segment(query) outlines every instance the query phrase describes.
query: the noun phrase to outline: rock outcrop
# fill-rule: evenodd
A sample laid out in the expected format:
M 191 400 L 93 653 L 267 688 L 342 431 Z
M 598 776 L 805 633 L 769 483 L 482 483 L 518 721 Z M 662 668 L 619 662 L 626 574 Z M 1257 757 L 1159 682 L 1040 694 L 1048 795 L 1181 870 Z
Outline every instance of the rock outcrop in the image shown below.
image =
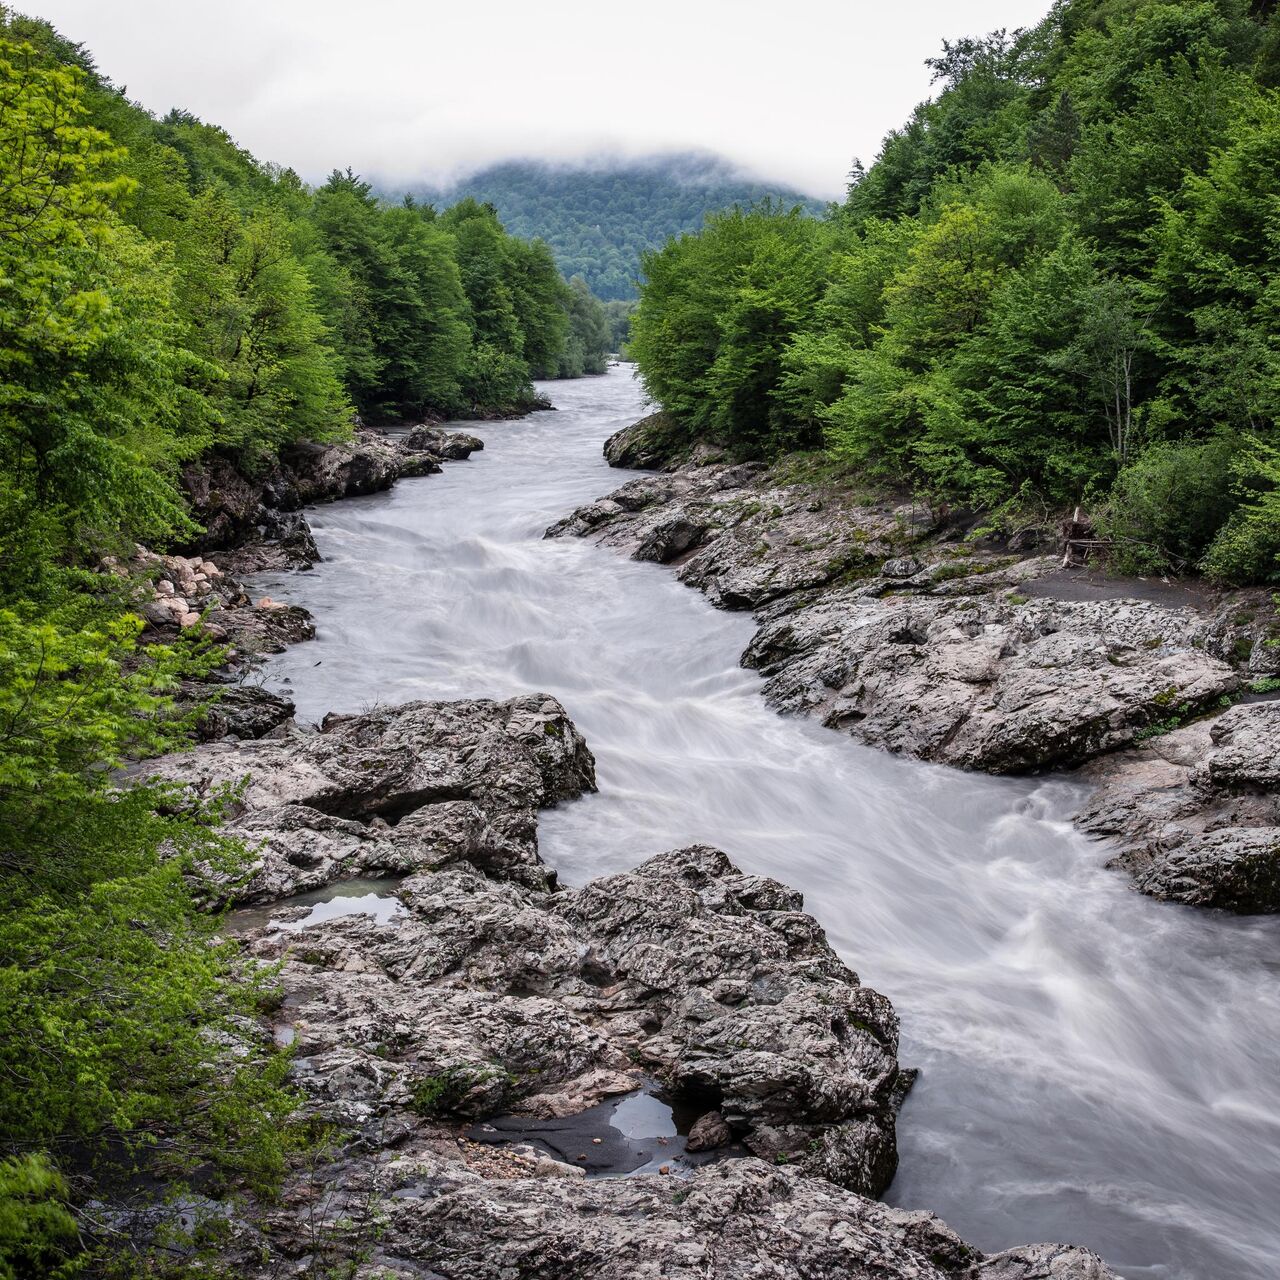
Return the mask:
M 672 1103 L 700 1114 L 715 1112 L 733 1139 L 752 1151 L 871 1196 L 885 1190 L 896 1168 L 894 1120 L 906 1084 L 897 1066 L 897 1020 L 887 1000 L 867 987 L 838 959 L 797 894 L 772 880 L 744 875 L 718 850 L 697 846 L 657 856 L 635 870 L 571 891 L 552 892 L 488 878 L 464 863 L 409 878 L 396 889 L 407 914 L 387 927 L 362 916 L 306 929 L 305 944 L 281 930 L 258 938 L 256 955 L 285 961 L 285 988 L 300 993 L 289 1011 L 304 1065 L 299 1076 L 326 1121 L 358 1124 L 370 1144 L 413 1127 L 415 1107 L 474 1119 L 510 1111 L 541 1117 L 566 1117 L 657 1080 Z
M 340 1189 L 323 1180 L 311 1192 L 311 1203 L 273 1221 L 272 1245 L 306 1237 L 299 1221 L 309 1209 L 312 1242 L 333 1222 L 336 1229 L 325 1257 L 342 1259 L 344 1236 L 354 1242 L 374 1239 L 362 1277 L 505 1280 L 518 1275 L 561 1280 L 899 1280 L 1117 1280 L 1101 1260 L 1087 1250 L 1057 1245 L 1030 1246 L 984 1257 L 932 1214 L 892 1208 L 796 1171 L 751 1159 L 720 1163 L 683 1178 L 652 1176 L 591 1181 L 553 1176 L 526 1160 L 494 1174 L 450 1157 L 443 1142 L 431 1149 L 411 1148 L 364 1178 L 349 1168 L 333 1172 Z M 245 1276 L 278 1275 L 261 1262 Z M 306 1246 L 292 1246 L 301 1260 Z
M 691 451 L 691 446 L 681 439 L 681 435 L 675 423 L 664 413 L 658 412 L 618 431 L 605 442 L 603 453 L 611 466 L 639 470 L 673 469 L 676 459 L 681 459 Z
M 673 443 L 670 425 L 657 414 L 610 438 L 605 453 L 615 465 L 660 468 L 579 509 L 547 531 L 549 536 L 586 536 L 638 558 L 665 564 L 719 607 L 752 610 L 759 626 L 741 661 L 764 675 L 764 697 L 781 711 L 807 713 L 871 746 L 955 766 L 1002 774 L 1091 764 L 1084 776 L 1102 785 L 1077 819 L 1085 829 L 1120 845 L 1113 865 L 1129 871 L 1137 887 L 1158 897 L 1240 911 L 1280 910 L 1277 846 L 1280 784 L 1259 761 L 1280 756 L 1279 703 L 1228 708 L 1254 681 L 1280 673 L 1280 619 L 1267 592 L 1199 593 L 1159 584 L 1065 580 L 1056 557 L 1028 554 L 1036 539 L 1025 535 L 1000 543 L 969 537 L 961 516 L 920 503 L 867 503 L 839 485 L 792 479 L 754 463 L 735 463 Z
M 1028 559 L 920 536 L 942 518 L 924 506 L 864 506 L 807 485 L 777 483 L 757 464 L 712 464 L 636 479 L 552 527 L 548 536 L 589 536 L 643 559 L 673 564 L 680 579 L 704 592 L 719 607 L 754 610 L 761 626 L 742 659 L 767 677 L 764 696 L 780 710 L 806 712 L 870 745 L 952 765 L 999 773 L 1072 765 L 1132 743 L 1149 726 L 1209 709 L 1240 686 L 1232 666 L 1206 652 L 1207 620 L 1143 600 L 1072 601 L 1025 595 L 1028 584 L 1057 567 L 1050 557 Z
M 256 859 L 246 884 L 225 886 L 226 897 L 242 901 L 269 901 L 361 874 L 404 872 L 462 861 L 544 888 L 552 875 L 536 857 L 536 810 L 594 788 L 594 761 L 560 703 L 542 694 L 504 701 L 414 702 L 357 716 L 328 716 L 318 730 L 285 725 L 266 738 L 249 742 L 213 742 L 195 751 L 151 759 L 133 769 L 134 775 L 160 779 L 203 799 L 246 782 L 229 809 L 228 830 L 256 849 Z
M 1280 911 L 1280 702 L 1268 701 L 1234 706 L 1220 715 L 1149 739 L 1142 746 L 1091 767 L 1084 775 L 1098 784 L 1076 820 L 1091 833 L 1108 838 L 1121 849 L 1111 864 L 1126 870 L 1143 891 L 1166 900 L 1252 913 Z
M 440 459 L 455 460 L 465 460 L 474 452 L 483 450 L 485 442 L 476 436 L 461 432 L 449 432 L 440 427 L 432 425 L 419 425 L 410 429 L 399 441 L 402 449 L 418 454 L 426 453 Z

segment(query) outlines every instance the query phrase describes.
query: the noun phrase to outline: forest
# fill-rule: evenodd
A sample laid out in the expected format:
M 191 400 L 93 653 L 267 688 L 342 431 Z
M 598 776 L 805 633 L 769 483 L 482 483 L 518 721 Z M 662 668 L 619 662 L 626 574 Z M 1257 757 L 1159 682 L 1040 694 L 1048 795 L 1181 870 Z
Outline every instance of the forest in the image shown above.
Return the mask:
M 581 275 L 595 295 L 606 302 L 633 300 L 637 295 L 641 253 L 662 247 L 670 237 L 699 230 L 706 215 L 739 205 L 749 206 L 769 197 L 817 214 L 823 205 L 784 186 L 746 179 L 725 161 L 699 154 L 672 154 L 636 161 L 612 161 L 584 167 L 559 166 L 531 161 L 510 162 L 487 168 L 446 189 L 425 189 L 414 192 L 442 207 L 465 197 L 492 204 L 512 234 L 545 240 L 566 276 Z
M 349 169 L 311 189 L 293 171 L 259 163 L 219 128 L 176 109 L 160 119 L 126 98 L 80 48 L 45 24 L 0 10 L 0 963 L 0 1278 L 146 1270 L 112 1248 L 114 1229 L 83 1209 L 87 1195 L 106 1186 L 145 1202 L 147 1186 L 174 1197 L 196 1176 L 204 1194 L 271 1189 L 292 1150 L 317 1139 L 291 1128 L 286 1058 L 245 1035 L 246 1019 L 272 1000 L 269 980 L 246 970 L 218 934 L 205 886 L 241 866 L 246 852 L 214 831 L 224 797 L 179 802 L 154 786 L 113 787 L 117 767 L 188 740 L 192 717 L 175 709 L 178 684 L 220 662 L 208 642 L 140 646 L 136 583 L 121 568 L 137 541 L 161 550 L 197 535 L 178 480 L 181 464 L 218 454 L 251 476 L 293 441 L 341 439 L 356 420 L 519 412 L 533 402 L 532 378 L 603 372 L 612 337 L 604 310 L 581 279 L 564 281 L 547 246 L 508 235 L 490 207 L 464 199 L 442 214 L 410 200 L 386 205 Z
M 1275 211 L 1280 188 L 1280 23 L 1275 6 L 1236 0 L 1060 0 L 1040 26 L 950 42 L 930 64 L 939 91 L 887 138 L 871 167 L 856 166 L 845 202 L 823 221 L 774 202 L 714 215 L 706 228 L 647 254 L 631 346 L 649 392 L 687 438 L 711 438 L 757 458 L 810 449 L 883 489 L 908 489 L 986 514 L 985 527 L 1008 529 L 1083 504 L 1109 543 L 1112 566 L 1134 572 L 1202 573 L 1225 583 L 1272 582 L 1280 575 L 1280 354 L 1276 343 L 1280 247 Z

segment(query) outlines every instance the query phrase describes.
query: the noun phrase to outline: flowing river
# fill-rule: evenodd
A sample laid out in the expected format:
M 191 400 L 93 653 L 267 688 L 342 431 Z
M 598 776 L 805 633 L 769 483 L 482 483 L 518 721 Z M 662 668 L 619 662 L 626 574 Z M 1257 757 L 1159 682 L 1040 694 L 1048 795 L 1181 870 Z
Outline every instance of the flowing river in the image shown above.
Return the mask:
M 309 512 L 324 561 L 311 573 L 262 576 L 258 588 L 313 610 L 320 637 L 271 660 L 265 682 L 289 690 L 303 719 L 419 698 L 500 697 L 536 689 L 559 696 L 597 755 L 600 792 L 541 816 L 542 855 L 571 884 L 631 866 L 651 854 L 696 840 L 721 846 L 745 869 L 793 884 L 862 979 L 891 998 L 903 1022 L 901 1062 L 923 1069 L 899 1121 L 900 1171 L 887 1199 L 935 1211 L 980 1248 L 1056 1239 L 1094 1247 L 1129 1280 L 1272 1280 L 1280 1271 L 1280 918 L 1240 919 L 1157 903 L 1134 893 L 1067 821 L 1079 785 L 1060 778 L 1008 780 L 956 772 L 874 752 L 812 722 L 775 715 L 758 695 L 759 677 L 737 665 L 753 629 L 749 616 L 718 612 L 666 570 L 578 540 L 542 540 L 546 525 L 627 479 L 604 464 L 601 442 L 645 411 L 627 365 L 601 377 L 545 385 L 559 410 L 479 428 L 485 452 L 388 491 Z

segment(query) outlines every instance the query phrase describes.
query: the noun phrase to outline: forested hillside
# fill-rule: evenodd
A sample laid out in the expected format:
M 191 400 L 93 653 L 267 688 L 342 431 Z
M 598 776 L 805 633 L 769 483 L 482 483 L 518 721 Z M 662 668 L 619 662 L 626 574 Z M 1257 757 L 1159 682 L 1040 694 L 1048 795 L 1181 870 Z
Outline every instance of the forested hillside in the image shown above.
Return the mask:
M 467 197 L 492 204 L 509 230 L 517 236 L 540 238 L 550 245 L 565 276 L 581 275 L 598 298 L 605 300 L 634 299 L 641 253 L 661 247 L 669 237 L 700 228 L 707 214 L 737 205 L 748 206 L 767 197 L 817 213 L 823 204 L 778 184 L 765 184 L 745 179 L 724 162 L 700 155 L 672 155 L 591 167 L 571 167 L 529 162 L 512 162 L 488 168 L 445 190 L 421 190 L 417 194 L 442 206 Z
M 0 1029 L 0 1276 L 84 1275 L 87 1256 L 118 1234 L 113 1224 L 69 1215 L 107 1180 L 120 1197 L 176 1196 L 190 1175 L 210 1194 L 271 1187 L 292 1141 L 284 1059 L 244 1030 L 270 992 L 215 935 L 217 917 L 198 907 L 213 877 L 234 876 L 248 853 L 213 830 L 225 797 L 180 800 L 153 786 L 112 787 L 115 767 L 185 740 L 193 721 L 173 704 L 181 679 L 204 673 L 221 658 L 194 626 L 175 647 L 140 645 L 137 603 L 152 591 L 125 568 L 136 539 L 159 549 L 197 536 L 178 477 L 181 465 L 216 455 L 244 476 L 268 471 L 287 444 L 349 435 L 355 416 L 504 413 L 532 402 L 531 377 L 603 369 L 609 329 L 601 306 L 581 284 L 566 285 L 546 247 L 507 235 L 492 211 L 466 200 L 441 215 L 414 203 L 387 207 L 349 170 L 311 190 L 292 171 L 259 163 L 220 129 L 177 110 L 160 119 L 125 98 L 79 48 L 41 23 L 0 11 Z M 134 1270 L 115 1254 L 111 1275 Z
M 644 260 L 647 279 L 632 341 L 648 389 L 685 434 L 718 438 L 756 456 L 818 447 L 872 481 L 986 509 L 995 525 L 1083 502 L 1100 520 L 1120 568 L 1207 572 L 1232 582 L 1276 579 L 1280 549 L 1280 354 L 1277 350 L 1280 249 L 1275 212 L 1280 188 L 1280 25 L 1274 5 L 1234 0 L 1061 0 L 1037 28 L 949 43 L 931 64 L 940 91 L 887 139 L 873 166 L 856 174 L 842 209 L 821 223 L 777 209 L 730 213 Z

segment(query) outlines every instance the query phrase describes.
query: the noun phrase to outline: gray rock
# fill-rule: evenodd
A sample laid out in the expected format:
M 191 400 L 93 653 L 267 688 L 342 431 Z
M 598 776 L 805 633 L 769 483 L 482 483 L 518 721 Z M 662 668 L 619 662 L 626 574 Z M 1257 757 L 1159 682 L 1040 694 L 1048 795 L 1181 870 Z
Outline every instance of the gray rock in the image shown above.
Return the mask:
M 433 425 L 420 425 L 414 427 L 402 437 L 400 442 L 403 448 L 412 452 L 425 451 L 439 458 L 451 460 L 465 460 L 474 452 L 483 450 L 485 442 L 476 436 L 462 432 L 450 432 L 441 427 Z
M 248 779 L 233 812 L 231 830 L 256 842 L 259 857 L 247 886 L 227 886 L 228 895 L 245 901 L 270 899 L 371 870 L 401 871 L 463 857 L 542 886 L 550 877 L 536 856 L 536 810 L 594 789 L 594 763 L 588 748 L 558 702 L 542 694 L 499 702 L 411 703 L 358 716 L 327 717 L 320 732 L 293 728 L 269 739 L 235 744 L 214 742 L 196 751 L 161 757 L 134 768 L 133 773 L 177 784 L 201 796 Z
M 689 441 L 672 420 L 662 413 L 656 413 L 615 433 L 607 439 L 602 450 L 611 467 L 644 470 L 657 470 L 670 466 L 688 454 L 690 447 Z
M 325 1228 L 348 1239 L 354 1254 L 364 1239 L 375 1240 L 367 1274 L 466 1280 L 507 1280 L 514 1276 L 544 1276 L 564 1280 L 903 1280 L 1116 1280 L 1094 1254 L 1061 1246 L 1033 1246 L 986 1258 L 930 1213 L 892 1208 L 796 1171 L 749 1159 L 718 1163 L 680 1179 L 651 1176 L 589 1180 L 539 1177 L 531 1160 L 492 1174 L 443 1151 L 443 1144 L 433 1149 L 409 1149 L 385 1167 L 372 1194 L 369 1175 L 353 1177 L 349 1165 L 331 1174 L 323 1196 L 312 1196 L 289 1216 L 276 1216 L 266 1260 L 255 1260 L 245 1276 L 271 1276 L 271 1250 Z
M 697 1119 L 690 1128 L 686 1144 L 687 1150 L 695 1153 L 727 1146 L 732 1140 L 732 1130 L 718 1111 L 709 1111 Z
M 291 490 L 286 507 L 302 506 L 380 491 L 390 487 L 401 472 L 402 452 L 383 432 L 358 427 L 351 441 L 326 444 L 303 442 L 290 447 L 282 455 L 282 467 L 286 473 Z
M 885 561 L 881 568 L 881 573 L 886 577 L 896 579 L 903 579 L 910 578 L 921 572 L 924 567 L 923 563 L 915 556 L 896 557 Z
M 213 741 L 233 736 L 239 739 L 258 739 L 290 721 L 295 713 L 295 704 L 286 697 L 257 685 L 232 684 L 213 687 L 213 700 L 206 704 L 196 727 L 197 740 L 204 742 Z M 209 691 L 209 686 L 189 686 L 189 692 L 197 698 L 203 698 Z
M 306 1065 L 299 1076 L 330 1121 L 356 1095 L 375 1124 L 421 1108 L 424 1091 L 433 1090 L 432 1109 L 473 1118 L 509 1111 L 535 1116 L 570 1116 L 656 1077 L 675 1104 L 714 1104 L 723 1141 L 734 1134 L 752 1150 L 869 1194 L 884 1190 L 896 1169 L 894 1126 L 898 1103 L 897 1020 L 887 1000 L 861 985 L 833 951 L 796 894 L 774 881 L 741 874 L 720 851 L 697 846 L 660 855 L 633 871 L 558 894 L 486 878 L 465 863 L 412 877 L 398 890 L 409 916 L 383 928 L 362 917 L 310 928 L 298 936 L 277 931 L 257 936 L 255 955 L 286 964 L 282 972 Z
M 678 514 L 654 527 L 633 554 L 633 559 L 656 561 L 664 564 L 669 563 L 694 547 L 705 537 L 707 530 L 705 525 Z
M 337 1151 L 293 1177 L 279 1203 L 233 1220 L 224 1249 L 239 1276 L 267 1278 L 302 1256 L 403 1276 L 753 1277 L 762 1274 L 808 1280 L 924 1278 L 1110 1280 L 1093 1256 L 1053 1245 L 985 1258 L 930 1215 L 888 1208 L 864 1197 L 882 1191 L 895 1172 L 895 1114 L 908 1080 L 897 1064 L 897 1017 L 835 954 L 796 893 L 773 880 L 741 873 L 722 852 L 701 845 L 662 854 L 632 871 L 559 892 L 536 856 L 535 810 L 593 785 L 591 755 L 555 700 L 539 695 L 500 702 L 418 703 L 359 716 L 327 716 L 321 731 L 234 746 L 220 742 L 147 764 L 145 772 L 201 794 L 248 776 L 227 831 L 262 846 L 247 897 L 270 898 L 372 869 L 413 872 L 395 890 L 403 910 L 385 921 L 358 914 L 307 924 L 305 910 L 280 903 L 278 920 L 242 935 L 249 957 L 272 965 L 283 991 L 271 1034 L 287 1030 L 296 1050 L 291 1069 L 307 1118 L 343 1136 Z M 704 1108 L 689 1148 L 735 1145 L 719 1162 L 682 1173 L 596 1181 L 532 1148 L 500 1149 L 459 1136 L 459 1124 L 503 1113 L 515 1138 L 569 1122 L 654 1078 L 681 1109 Z M 740 1143 L 760 1158 L 734 1158 Z
M 1112 864 L 1128 872 L 1139 889 L 1159 898 L 1247 913 L 1280 911 L 1280 797 L 1277 793 L 1280 752 L 1280 703 L 1266 702 L 1235 706 L 1214 717 L 1148 740 L 1136 749 L 1090 766 L 1082 776 L 1099 784 L 1076 818 L 1083 828 L 1120 846 Z

